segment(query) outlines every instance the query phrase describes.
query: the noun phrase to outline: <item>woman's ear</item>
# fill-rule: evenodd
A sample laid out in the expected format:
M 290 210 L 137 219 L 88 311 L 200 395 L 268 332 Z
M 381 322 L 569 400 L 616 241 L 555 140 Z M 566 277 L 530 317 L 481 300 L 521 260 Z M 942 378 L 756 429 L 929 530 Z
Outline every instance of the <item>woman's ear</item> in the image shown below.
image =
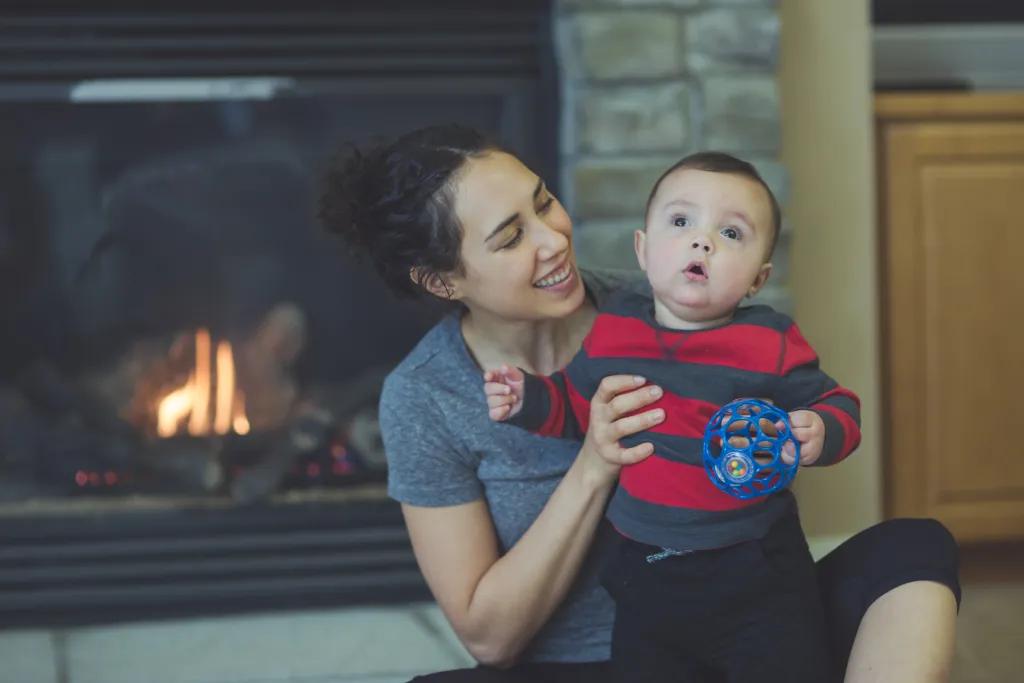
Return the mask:
M 748 298 L 753 296 L 764 286 L 768 279 L 772 270 L 773 265 L 769 262 L 762 265 L 753 283 L 748 290 L 747 295 Z
M 410 268 L 410 279 L 418 286 L 422 287 L 429 293 L 443 300 L 452 301 L 457 300 L 456 290 L 453 284 L 447 279 L 440 274 L 435 272 L 428 272 L 423 269 L 416 267 Z

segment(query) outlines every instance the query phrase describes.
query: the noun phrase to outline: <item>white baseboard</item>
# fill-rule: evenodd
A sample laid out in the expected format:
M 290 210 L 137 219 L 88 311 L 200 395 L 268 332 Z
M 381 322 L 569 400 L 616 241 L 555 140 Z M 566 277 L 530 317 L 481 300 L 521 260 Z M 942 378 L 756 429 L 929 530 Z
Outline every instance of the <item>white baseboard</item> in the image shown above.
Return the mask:
M 808 536 L 807 541 L 812 555 L 815 560 L 819 559 L 830 552 L 851 537 L 851 534 L 835 534 L 831 535 Z

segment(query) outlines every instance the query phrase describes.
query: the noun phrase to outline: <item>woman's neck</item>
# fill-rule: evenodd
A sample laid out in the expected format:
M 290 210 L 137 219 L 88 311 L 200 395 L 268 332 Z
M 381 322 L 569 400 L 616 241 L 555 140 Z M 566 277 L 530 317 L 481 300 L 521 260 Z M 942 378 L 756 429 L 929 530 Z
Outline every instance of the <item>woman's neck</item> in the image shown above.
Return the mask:
M 596 309 L 589 299 L 585 299 L 583 305 L 567 317 L 553 320 L 533 321 L 512 321 L 469 310 L 463 317 L 461 323 L 462 334 L 473 357 L 482 369 L 492 369 L 504 364 L 517 366 L 530 373 L 540 375 L 549 375 L 566 366 L 578 350 L 596 315 Z

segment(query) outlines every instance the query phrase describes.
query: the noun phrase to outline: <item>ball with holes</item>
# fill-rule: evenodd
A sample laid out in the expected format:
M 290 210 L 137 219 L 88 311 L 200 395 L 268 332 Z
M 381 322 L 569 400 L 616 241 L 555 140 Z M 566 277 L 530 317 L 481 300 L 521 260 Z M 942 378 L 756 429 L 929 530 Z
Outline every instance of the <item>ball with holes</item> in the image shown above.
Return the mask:
M 739 399 L 726 404 L 713 415 L 705 430 L 703 445 L 703 457 L 705 468 L 711 480 L 717 488 L 737 498 L 748 499 L 769 495 L 789 485 L 795 476 L 799 461 L 799 445 L 793 435 L 787 413 L 771 404 L 755 399 Z M 781 460 L 784 445 L 788 442 L 793 444 L 795 459 L 790 465 Z

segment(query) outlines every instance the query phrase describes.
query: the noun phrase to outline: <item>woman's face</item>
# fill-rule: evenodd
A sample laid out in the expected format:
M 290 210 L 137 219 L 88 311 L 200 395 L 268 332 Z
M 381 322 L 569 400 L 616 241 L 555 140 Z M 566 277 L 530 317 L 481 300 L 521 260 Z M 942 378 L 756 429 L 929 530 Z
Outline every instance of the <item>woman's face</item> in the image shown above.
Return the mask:
M 491 314 L 507 320 L 538 320 L 564 317 L 576 310 L 583 303 L 584 289 L 577 270 L 572 246 L 571 221 L 561 204 L 549 193 L 543 182 L 514 156 L 500 152 L 493 152 L 466 161 L 455 180 L 454 209 L 463 230 L 461 254 L 465 272 L 449 278 L 456 299 L 464 303 L 473 314 Z

